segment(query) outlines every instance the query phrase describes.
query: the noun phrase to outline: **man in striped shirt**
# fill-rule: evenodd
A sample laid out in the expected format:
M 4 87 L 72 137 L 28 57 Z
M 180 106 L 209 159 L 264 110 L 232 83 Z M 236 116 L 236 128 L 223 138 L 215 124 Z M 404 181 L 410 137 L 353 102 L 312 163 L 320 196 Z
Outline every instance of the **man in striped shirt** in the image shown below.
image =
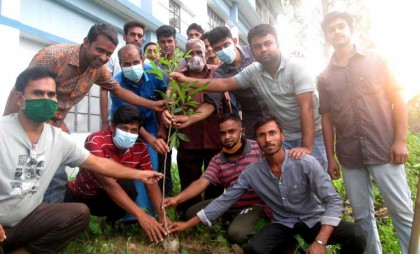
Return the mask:
M 235 114 L 225 114 L 219 120 L 220 138 L 223 146 L 223 150 L 215 156 L 214 156 L 206 170 L 199 179 L 195 181 L 175 197 L 167 198 L 164 201 L 164 207 L 166 208 L 175 206 L 200 194 L 211 184 L 218 185 L 228 188 L 234 184 L 244 168 L 250 164 L 260 159 L 263 155 L 256 142 L 252 140 L 248 140 L 242 137 L 244 130 L 239 116 Z M 233 220 L 228 229 L 228 234 L 229 240 L 233 243 L 241 244 L 246 242 L 250 237 L 257 221 L 270 213 L 270 212 L 251 188 L 225 213 L 225 218 Z M 187 219 L 194 217 L 198 211 L 207 206 L 212 200 L 206 200 L 195 205 L 189 208 L 186 213 Z

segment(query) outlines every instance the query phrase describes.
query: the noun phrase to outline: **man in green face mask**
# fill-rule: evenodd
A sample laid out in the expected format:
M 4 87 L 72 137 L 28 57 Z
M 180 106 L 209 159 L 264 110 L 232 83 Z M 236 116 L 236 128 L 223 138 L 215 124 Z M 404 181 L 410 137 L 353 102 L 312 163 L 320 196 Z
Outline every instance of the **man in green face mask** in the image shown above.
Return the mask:
M 74 203 L 48 204 L 42 202 L 44 194 L 57 168 L 62 165 L 79 166 L 100 174 L 115 178 L 132 179 L 139 180 L 148 184 L 155 184 L 163 175 L 153 171 L 143 171 L 131 169 L 105 158 L 96 157 L 80 146 L 66 133 L 57 128 L 45 123 L 53 116 L 57 107 L 56 80 L 56 74 L 42 66 L 24 70 L 17 78 L 14 96 L 19 108 L 19 112 L 0 118 L 0 178 L 3 182 L 0 186 L 0 253 L 6 252 L 55 253 L 88 227 L 90 211 L 84 204 Z M 162 241 L 163 235 L 156 235 L 151 241 Z

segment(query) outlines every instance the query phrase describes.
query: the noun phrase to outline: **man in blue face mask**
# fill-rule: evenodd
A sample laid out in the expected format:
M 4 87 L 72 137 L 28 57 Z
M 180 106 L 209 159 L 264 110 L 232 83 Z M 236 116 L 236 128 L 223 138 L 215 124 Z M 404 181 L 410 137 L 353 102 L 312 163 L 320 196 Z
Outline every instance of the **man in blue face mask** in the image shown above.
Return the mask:
M 129 180 L 118 180 L 91 172 L 88 168 L 82 168 L 77 175 L 74 181 L 68 183 L 64 202 L 80 202 L 86 204 L 90 209 L 92 215 L 101 216 L 106 216 L 108 222 L 113 222 L 122 218 L 126 213 L 130 213 L 134 217 L 149 236 L 160 234 L 162 237 L 165 232 L 161 224 L 153 217 L 147 214 L 144 209 L 150 207 L 138 207 L 134 201 L 138 195 L 133 181 Z M 85 147 L 94 154 L 100 157 L 104 157 L 109 158 L 124 165 L 141 170 L 152 170 L 149 155 L 145 143 L 138 139 L 138 132 L 142 125 L 142 118 L 140 112 L 133 106 L 129 105 L 125 105 L 118 108 L 115 112 L 109 129 L 91 134 L 86 140 Z M 165 216 L 160 208 L 162 201 L 161 191 L 156 183 L 151 185 L 146 185 L 146 192 L 153 204 L 152 208 L 158 212 L 160 221 L 163 222 Z
M 114 77 L 120 85 L 124 88 L 143 98 L 146 98 L 150 100 L 158 100 L 160 96 L 157 91 L 165 92 L 167 87 L 165 80 L 160 80 L 153 74 L 148 73 L 147 70 L 151 70 L 153 69 L 151 65 L 144 65 L 142 61 L 142 53 L 138 45 L 128 44 L 118 51 L 118 55 L 122 71 Z M 154 111 L 144 107 L 137 107 L 137 110 L 141 113 L 143 120 L 143 128 L 154 137 L 157 137 L 158 127 L 158 120 L 157 113 Z M 139 206 L 152 210 L 154 209 L 154 207 L 148 196 L 145 188 L 143 184 L 139 182 L 136 182 L 137 191 L 139 195 L 136 201 Z M 158 154 L 148 143 L 147 145 L 153 170 L 158 170 Z M 112 105 L 111 108 L 111 115 L 114 116 L 117 109 L 121 106 L 127 104 L 126 102 L 119 99 L 111 94 Z

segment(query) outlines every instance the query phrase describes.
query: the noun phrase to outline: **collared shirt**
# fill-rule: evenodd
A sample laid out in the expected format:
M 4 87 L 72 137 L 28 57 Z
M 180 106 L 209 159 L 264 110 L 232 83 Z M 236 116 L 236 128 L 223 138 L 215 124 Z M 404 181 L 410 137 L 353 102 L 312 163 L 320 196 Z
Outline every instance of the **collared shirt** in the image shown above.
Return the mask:
M 336 226 L 340 223 L 343 208 L 341 198 L 337 193 L 325 171 L 314 157 L 307 155 L 301 159 L 295 160 L 289 158 L 287 149 L 282 166 L 282 175 L 278 179 L 271 171 L 266 158 L 263 158 L 258 161 L 253 163 L 245 168 L 239 177 L 236 184 L 228 189 L 225 193 L 211 203 L 197 214 L 201 221 L 207 225 L 211 225 L 211 221 L 219 217 L 250 188 L 254 190 L 265 204 L 271 209 L 273 216 L 272 223 L 278 223 L 291 228 L 298 222 L 303 222 L 310 228 L 319 222 L 324 225 Z
M 138 139 L 134 146 L 128 149 L 121 155 L 121 150 L 116 147 L 112 140 L 112 135 L 110 130 L 107 130 L 94 133 L 88 136 L 85 143 L 85 148 L 90 151 L 90 153 L 96 156 L 110 159 L 125 166 L 132 168 L 143 170 L 152 170 L 148 151 L 145 144 Z M 69 182 L 68 186 L 74 193 L 83 197 L 96 197 L 102 190 L 103 192 L 102 186 L 96 178 L 94 173 L 87 169 L 81 168 L 73 182 Z
M 181 131 L 188 136 L 190 141 L 188 142 L 181 141 L 180 144 L 179 149 L 221 149 L 221 144 L 219 136 L 218 115 L 215 111 L 210 116 L 203 120 L 193 124 L 187 127 L 182 129 Z M 205 79 L 214 77 L 214 70 L 218 67 L 214 65 L 207 65 L 206 65 L 200 74 L 189 72 L 187 68 L 181 71 L 185 76 L 190 77 Z M 199 92 L 194 95 L 192 99 L 200 103 L 200 104 L 204 102 L 204 94 L 207 92 Z
M 124 77 L 123 72 L 121 72 L 115 76 L 115 80 L 121 85 L 121 87 L 126 89 L 143 98 L 150 100 L 157 100 L 161 97 L 158 91 L 163 92 L 163 93 L 167 90 L 166 80 L 159 80 L 155 74 L 151 74 L 146 71 L 150 70 L 154 70 L 152 66 L 148 64 L 144 64 L 144 72 L 142 82 L 138 84 Z M 156 136 L 158 129 L 158 122 L 156 112 L 150 109 L 143 107 L 136 106 L 141 113 L 143 121 L 144 128 L 150 133 Z M 127 104 L 127 103 L 119 99 L 112 94 L 111 95 L 112 104 L 111 109 L 111 115 L 113 116 L 116 110 L 121 106 Z
M 262 118 L 270 112 L 264 100 L 258 92 L 255 87 L 248 87 L 250 88 L 235 90 L 229 93 L 235 95 L 230 97 L 235 99 L 238 102 L 236 107 L 242 111 L 242 124 L 246 131 L 245 132 L 246 138 L 254 139 L 255 141 L 256 138 L 254 130 L 254 125 L 258 120 Z M 250 47 L 247 46 L 243 48 L 237 48 L 241 55 L 241 62 L 239 66 L 235 66 L 234 64 L 228 64 L 224 63 L 217 68 L 215 72 L 215 78 L 226 78 L 234 76 L 242 70 L 254 62 Z M 216 107 L 217 104 L 220 104 L 223 94 L 218 93 L 218 97 L 211 98 L 213 101 L 213 105 L 217 108 L 221 108 L 219 105 Z
M 80 62 L 79 55 L 81 45 L 59 44 L 55 44 L 47 47 L 41 50 L 35 55 L 28 67 L 42 66 L 47 68 L 56 72 L 60 83 L 57 86 L 57 91 L 58 107 L 54 117 L 50 120 L 50 124 L 60 128 L 65 131 L 68 131 L 67 127 L 64 122 L 65 117 L 72 107 L 85 97 L 94 83 L 107 90 L 113 91 L 120 88 L 119 84 L 114 80 L 107 69 L 104 65 L 98 68 L 93 68 L 89 66 L 83 73 L 80 72 L 79 67 Z
M 303 66 L 294 59 L 281 56 L 281 62 L 274 79 L 271 76 L 263 67 L 260 63 L 255 62 L 244 69 L 238 74 L 234 76 L 236 82 L 241 89 L 254 87 L 264 100 L 269 108 L 271 113 L 279 120 L 284 132 L 286 140 L 300 139 L 301 135 L 300 108 L 297 101 L 296 96 L 300 94 L 311 92 L 313 93 L 313 100 L 315 127 L 315 132 L 321 129 L 320 117 L 318 111 L 318 99 L 314 92 L 315 88 L 313 79 Z M 253 100 L 247 103 L 253 103 Z
M 341 164 L 348 168 L 356 168 L 364 165 L 383 164 L 390 162 L 390 148 L 394 140 L 395 130 L 393 114 L 393 108 L 390 94 L 400 90 L 385 61 L 374 51 L 357 49 L 347 66 L 338 66 L 334 54 L 332 57 L 330 63 L 326 69 L 319 77 L 318 85 L 320 98 L 319 113 L 330 113 L 336 134 L 336 152 Z
M 220 185 L 226 188 L 233 186 L 236 182 L 237 179 L 245 167 L 263 157 L 263 155 L 258 145 L 255 141 L 251 140 L 247 140 L 242 152 L 236 160 L 231 160 L 224 155 L 223 151 L 213 157 L 205 171 L 202 175 L 201 178 L 205 179 L 216 185 Z M 253 190 L 249 189 L 233 206 L 235 208 L 240 208 L 247 207 L 253 205 L 262 205 L 263 203 Z

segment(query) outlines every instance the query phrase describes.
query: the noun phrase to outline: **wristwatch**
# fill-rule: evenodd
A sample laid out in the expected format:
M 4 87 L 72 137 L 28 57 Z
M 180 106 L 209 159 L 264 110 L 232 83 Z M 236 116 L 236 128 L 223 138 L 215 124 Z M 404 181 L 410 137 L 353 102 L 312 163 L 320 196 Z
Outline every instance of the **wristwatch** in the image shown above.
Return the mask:
M 315 238 L 315 242 L 319 244 L 320 245 L 324 246 L 325 248 L 326 244 L 326 242 L 325 244 L 322 240 L 316 239 Z

